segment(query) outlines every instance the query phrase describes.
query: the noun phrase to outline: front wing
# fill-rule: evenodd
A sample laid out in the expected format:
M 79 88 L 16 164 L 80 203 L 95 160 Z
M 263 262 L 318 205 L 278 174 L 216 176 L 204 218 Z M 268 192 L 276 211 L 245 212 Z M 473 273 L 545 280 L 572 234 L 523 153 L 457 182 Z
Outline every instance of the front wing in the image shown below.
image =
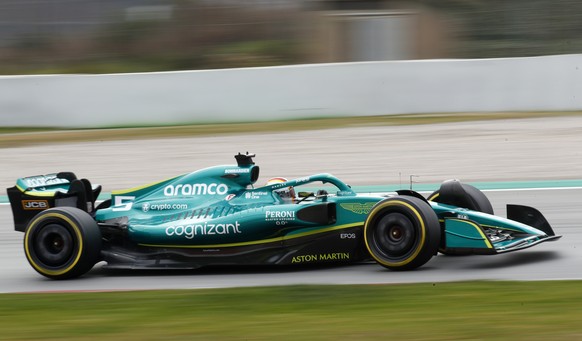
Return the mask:
M 489 228 L 481 225 L 474 221 L 460 218 L 450 218 L 445 220 L 444 236 L 441 249 L 444 253 L 451 254 L 496 254 L 522 250 L 547 241 L 554 241 L 562 237 L 561 236 L 542 234 L 527 234 L 514 231 Z

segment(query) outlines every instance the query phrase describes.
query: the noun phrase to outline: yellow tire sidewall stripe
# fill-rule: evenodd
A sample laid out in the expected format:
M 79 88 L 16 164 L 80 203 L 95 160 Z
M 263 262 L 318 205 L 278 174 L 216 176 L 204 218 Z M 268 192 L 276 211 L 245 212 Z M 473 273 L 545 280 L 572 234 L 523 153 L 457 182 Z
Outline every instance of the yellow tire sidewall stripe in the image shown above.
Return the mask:
M 440 193 L 437 193 L 433 195 L 426 200 L 430 201 L 433 201 L 437 199 L 440 195 Z
M 79 226 L 68 217 L 59 213 L 48 213 L 33 220 L 26 232 L 25 237 L 25 250 L 26 256 L 31 264 L 38 272 L 51 276 L 57 276 L 65 274 L 73 269 L 79 261 L 83 251 L 83 238 Z M 74 230 L 76 237 L 79 242 L 77 254 L 73 262 L 66 268 L 58 270 L 51 270 L 37 264 L 31 255 L 29 247 L 29 236 L 37 228 L 39 221 L 50 217 L 54 218 L 61 219 L 68 223 L 70 227 Z
M 364 239 L 366 247 L 371 256 L 378 262 L 383 265 L 395 267 L 402 266 L 406 265 L 414 260 L 420 252 L 425 242 L 426 236 L 426 229 L 424 221 L 420 213 L 417 209 L 408 203 L 403 201 L 398 200 L 388 201 L 389 202 L 382 203 L 374 208 L 366 221 L 364 228 Z M 371 249 L 368 240 L 367 235 L 367 231 L 369 227 L 370 217 L 374 217 L 377 212 L 387 207 L 398 205 L 402 205 L 406 207 L 411 210 L 413 214 L 417 217 L 420 223 L 421 231 L 421 241 L 417 244 L 417 248 L 412 255 L 408 256 L 405 260 L 398 262 L 391 263 L 381 259 L 379 259 Z

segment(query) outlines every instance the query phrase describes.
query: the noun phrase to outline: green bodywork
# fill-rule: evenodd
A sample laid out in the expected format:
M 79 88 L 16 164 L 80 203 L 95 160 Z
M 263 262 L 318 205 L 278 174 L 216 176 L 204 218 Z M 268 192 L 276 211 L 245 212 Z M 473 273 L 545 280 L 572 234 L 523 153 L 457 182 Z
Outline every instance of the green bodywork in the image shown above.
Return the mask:
M 430 202 L 439 219 L 444 226 L 444 240 L 446 241 L 445 248 L 450 249 L 463 249 L 461 248 L 482 250 L 486 253 L 498 253 L 512 250 L 514 248 L 520 249 L 534 245 L 544 240 L 548 237 L 546 233 L 537 229 L 519 222 L 501 217 L 489 214 L 434 202 Z M 500 233 L 510 233 L 513 238 L 503 238 L 498 235 Z M 485 231 L 491 232 L 489 235 Z
M 253 175 L 255 165 L 243 166 L 226 165 L 208 168 L 142 187 L 112 193 L 112 207 L 98 211 L 95 218 L 99 222 L 106 222 L 127 216 L 128 235 L 133 242 L 146 246 L 169 248 L 173 247 L 204 248 L 254 245 L 276 242 L 284 242 L 296 238 L 357 227 L 363 228 L 367 215 L 376 203 L 387 197 L 380 195 L 359 195 L 339 179 L 329 174 L 318 174 L 268 186 L 254 187 Z M 439 218 L 444 231 L 443 248 L 461 248 L 482 250 L 481 254 L 507 251 L 518 245 L 523 246 L 532 245 L 547 237 L 545 233 L 527 225 L 497 216 L 434 202 L 429 202 Z M 309 198 L 301 203 L 285 203 L 277 194 L 278 190 L 292 187 L 297 190 L 304 186 L 317 189 L 317 183 L 329 190 L 327 195 Z M 301 219 L 300 211 L 316 206 L 321 207 L 333 204 L 335 219 L 323 222 L 319 219 Z M 485 231 L 501 230 L 513 234 L 513 238 L 492 238 Z
M 112 193 L 112 207 L 97 211 L 96 218 L 99 223 L 127 217 L 128 234 L 132 241 L 145 246 L 203 248 L 251 245 L 277 241 L 282 241 L 314 234 L 362 226 L 367 213 L 380 198 L 374 197 L 360 197 L 345 184 L 330 174 L 319 174 L 282 183 L 253 188 L 254 179 L 250 178 L 254 167 L 216 166 L 142 187 Z M 327 196 L 309 198 L 301 203 L 286 203 L 277 195 L 277 191 L 290 187 L 299 188 L 304 185 L 318 182 L 332 185 L 336 191 Z M 323 225 L 321 219 L 302 219 L 299 212 L 314 207 L 327 207 L 335 203 L 335 222 L 327 220 Z M 320 218 L 324 220 L 326 211 L 322 209 Z

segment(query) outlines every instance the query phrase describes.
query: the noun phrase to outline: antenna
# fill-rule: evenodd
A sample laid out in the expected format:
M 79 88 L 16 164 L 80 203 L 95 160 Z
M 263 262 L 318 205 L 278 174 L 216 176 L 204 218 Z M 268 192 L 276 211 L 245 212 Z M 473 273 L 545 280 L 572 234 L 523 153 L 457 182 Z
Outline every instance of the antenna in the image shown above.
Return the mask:
M 421 176 L 414 175 L 410 175 L 410 190 L 414 189 L 413 188 L 413 183 L 418 183 L 414 181 L 413 178 L 418 178 Z

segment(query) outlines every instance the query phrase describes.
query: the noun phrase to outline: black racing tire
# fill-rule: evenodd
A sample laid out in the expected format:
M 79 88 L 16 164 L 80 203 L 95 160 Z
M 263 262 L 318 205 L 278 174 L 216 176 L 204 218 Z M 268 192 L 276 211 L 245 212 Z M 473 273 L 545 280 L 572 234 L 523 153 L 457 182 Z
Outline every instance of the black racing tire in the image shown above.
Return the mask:
M 437 253 L 441 237 L 441 231 L 438 217 L 429 204 L 418 198 L 407 196 L 394 196 L 379 202 L 372 209 L 366 220 L 364 227 L 364 238 L 367 249 L 374 260 L 381 265 L 392 270 L 409 270 L 417 268 L 425 264 Z
M 475 209 L 477 211 L 489 214 L 494 215 L 494 211 L 492 207 L 491 203 L 487 197 L 480 190 L 473 186 L 466 184 L 460 184 L 465 192 L 477 206 Z M 427 200 L 432 201 L 439 202 L 440 190 L 436 190 L 428 196 Z
M 98 226 L 94 219 L 86 212 L 74 207 L 59 207 L 46 210 L 35 216 L 27 226 L 24 239 L 24 249 L 26 257 L 31 266 L 40 274 L 52 279 L 68 279 L 78 277 L 89 271 L 100 259 L 100 254 L 102 245 L 101 234 Z

